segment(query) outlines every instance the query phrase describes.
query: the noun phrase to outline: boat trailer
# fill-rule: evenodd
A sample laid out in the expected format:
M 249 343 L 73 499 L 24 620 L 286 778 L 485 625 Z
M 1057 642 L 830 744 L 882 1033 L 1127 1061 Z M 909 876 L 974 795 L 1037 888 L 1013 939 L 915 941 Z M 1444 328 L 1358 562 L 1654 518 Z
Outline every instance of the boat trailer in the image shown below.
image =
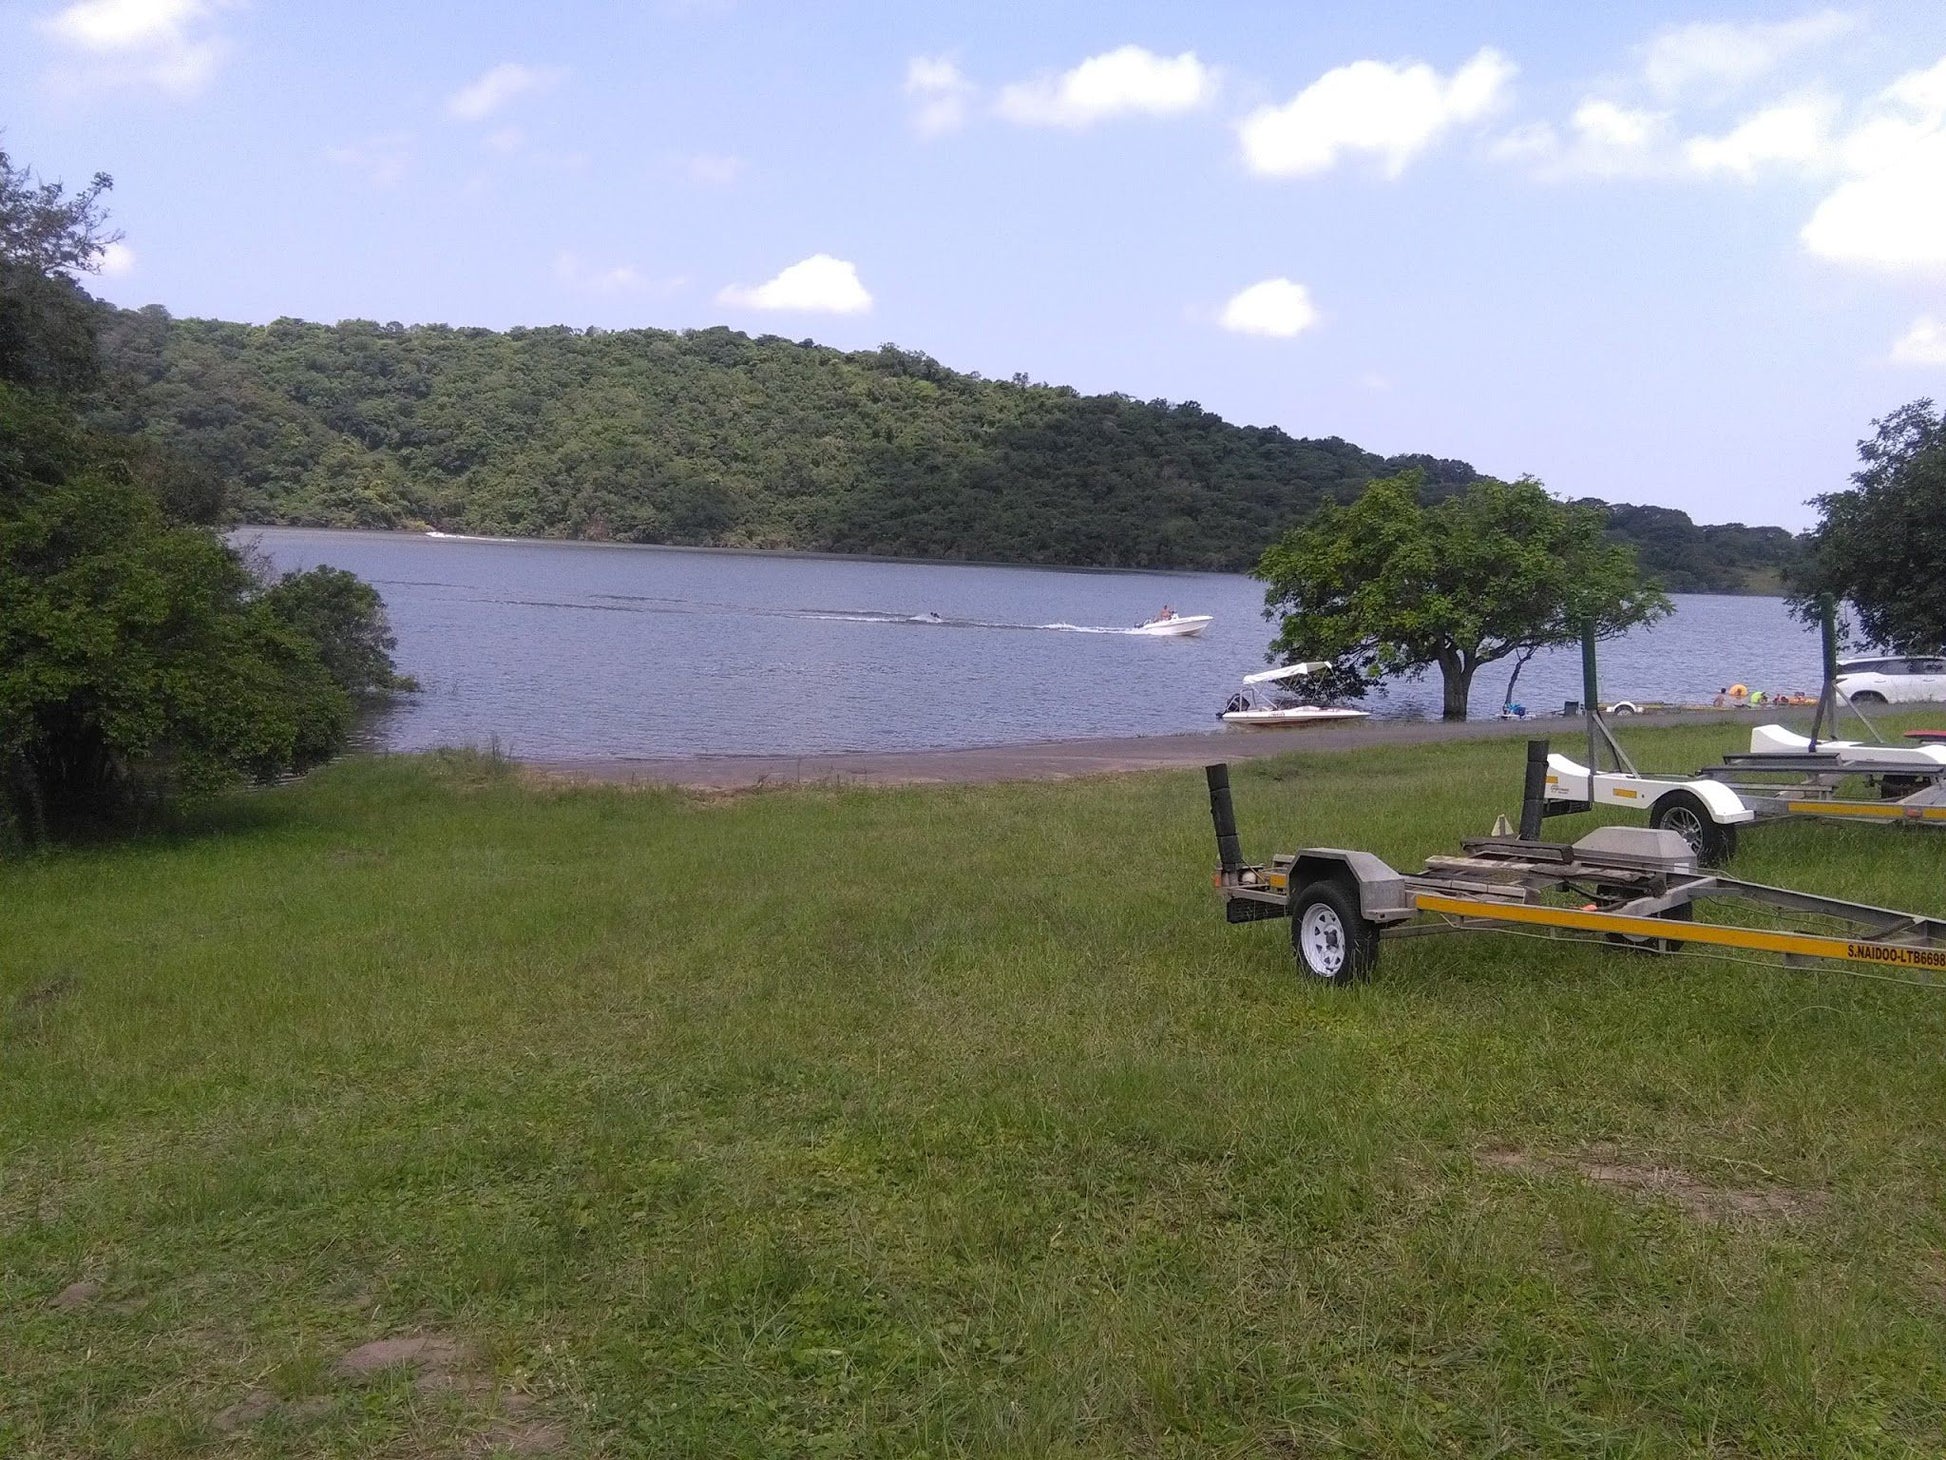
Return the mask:
M 1822 607 L 1824 681 L 1810 735 L 1801 737 L 1776 724 L 1753 727 L 1750 752 L 1729 755 L 1691 776 L 1647 775 L 1637 769 L 1603 717 L 1599 702 L 1593 627 L 1583 630 L 1583 670 L 1588 749 L 1586 765 L 1559 754 L 1550 757 L 1544 792 L 1546 816 L 1570 814 L 1605 805 L 1648 811 L 1649 827 L 1680 832 L 1705 866 L 1725 866 L 1734 854 L 1739 828 L 1759 822 L 1812 818 L 1859 823 L 1946 826 L 1946 747 L 1870 745 L 1831 738 L 1838 718 L 1835 614 L 1829 601 Z M 1843 794 L 1846 781 L 1861 776 L 1879 795 L 1874 799 Z
M 1500 931 L 1607 943 L 1648 953 L 1729 957 L 1794 966 L 1838 964 L 1844 971 L 1946 988 L 1946 919 L 1817 896 L 1728 877 L 1701 867 L 1695 850 L 1676 829 L 1601 826 L 1570 845 L 1540 840 L 1544 786 L 1549 770 L 1548 742 L 1530 741 L 1519 831 L 1465 839 L 1459 856 L 1431 856 L 1421 871 L 1401 874 L 1369 852 L 1319 846 L 1277 855 L 1266 866 L 1242 860 L 1226 763 L 1205 767 L 1220 865 L 1212 880 L 1231 924 L 1287 918 L 1299 968 L 1328 984 L 1345 984 L 1368 976 L 1376 966 L 1381 939 L 1464 931 Z

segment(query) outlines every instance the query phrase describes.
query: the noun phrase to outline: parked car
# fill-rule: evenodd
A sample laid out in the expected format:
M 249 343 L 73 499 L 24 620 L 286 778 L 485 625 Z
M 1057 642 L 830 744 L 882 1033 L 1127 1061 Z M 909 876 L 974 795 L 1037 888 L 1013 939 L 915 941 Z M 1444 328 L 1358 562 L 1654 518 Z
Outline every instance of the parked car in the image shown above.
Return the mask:
M 1854 703 L 1867 705 L 1930 700 L 1946 700 L 1946 658 L 1918 657 L 1888 657 L 1845 661 L 1840 664 L 1836 685 L 1839 693 Z

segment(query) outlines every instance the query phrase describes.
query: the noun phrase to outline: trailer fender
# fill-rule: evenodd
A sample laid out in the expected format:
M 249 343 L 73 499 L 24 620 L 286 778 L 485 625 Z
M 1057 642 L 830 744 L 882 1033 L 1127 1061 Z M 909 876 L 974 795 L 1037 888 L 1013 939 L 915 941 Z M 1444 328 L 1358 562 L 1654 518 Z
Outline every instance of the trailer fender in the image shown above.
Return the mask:
M 1701 800 L 1714 821 L 1721 825 L 1749 823 L 1755 821 L 1755 814 L 1731 787 L 1705 778 L 1682 783 L 1680 788 Z
M 1588 769 L 1564 755 L 1550 752 L 1547 759 L 1548 771 L 1545 789 L 1545 800 L 1590 801 Z
M 1367 852 L 1330 848 L 1312 848 L 1297 854 L 1289 870 L 1288 899 L 1294 901 L 1308 884 L 1325 880 L 1349 881 L 1357 887 L 1361 915 L 1373 923 L 1397 922 L 1412 917 L 1416 910 L 1408 894 L 1404 878 L 1381 859 Z

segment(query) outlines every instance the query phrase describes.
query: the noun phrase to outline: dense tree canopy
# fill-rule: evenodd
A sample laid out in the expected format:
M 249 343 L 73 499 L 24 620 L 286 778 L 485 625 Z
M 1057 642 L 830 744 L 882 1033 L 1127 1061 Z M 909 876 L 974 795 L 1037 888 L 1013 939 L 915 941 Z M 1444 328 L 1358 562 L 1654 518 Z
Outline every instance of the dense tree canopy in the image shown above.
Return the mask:
M 1434 493 L 1460 489 L 1477 475 L 1466 463 L 1421 456 L 1381 459 L 1346 442 L 1231 425 L 1192 402 L 1141 401 L 953 372 L 925 355 L 892 347 L 852 353 L 730 331 L 479 330 L 348 321 L 332 327 L 285 319 L 263 327 L 173 318 L 154 308 L 111 315 L 104 336 L 118 386 L 101 422 L 170 444 L 228 483 L 247 521 L 304 525 L 390 527 L 1098 566 L 1248 568 L 1283 529 L 1325 501 L 1349 502 L 1369 479 L 1416 466 Z M 1659 515 L 1652 564 L 1667 556 L 1680 587 L 1732 591 L 1764 584 L 1751 565 L 1775 567 L 1791 542 L 1782 530 L 1698 529 L 1681 512 Z
M 116 819 L 175 794 L 202 792 L 241 775 L 270 776 L 314 763 L 343 745 L 356 694 L 391 684 L 390 641 L 376 593 L 348 575 L 321 570 L 266 584 L 221 539 L 213 525 L 224 513 L 220 486 L 153 443 L 103 434 L 80 422 L 75 392 L 93 378 L 92 326 L 100 309 L 73 285 L 69 272 L 89 267 L 109 239 L 97 201 L 109 182 L 102 177 L 76 199 L 34 180 L 0 153 L 0 844 L 85 822 Z
M 1799 577 L 1797 607 L 1808 616 L 1821 593 L 1851 602 L 1866 641 L 1903 653 L 1938 653 L 1946 643 L 1946 413 L 1935 412 L 1932 401 L 1921 399 L 1877 422 L 1874 436 L 1858 445 L 1862 466 L 1853 476 L 1853 488 L 1816 497 L 1821 516 Z
M 1528 649 L 1574 642 L 1590 618 L 1606 637 L 1669 612 L 1667 597 L 1642 577 L 1631 549 L 1605 540 L 1600 511 L 1556 501 L 1532 480 L 1506 483 L 1484 478 L 1429 505 L 1420 499 L 1424 480 L 1416 471 L 1376 482 L 1351 506 L 1328 504 L 1266 551 L 1255 573 L 1268 584 L 1266 604 L 1282 621 L 1272 650 L 1287 660 L 1333 660 L 1370 678 L 1440 669 L 1444 684 L 1444 715 L 1464 720 L 1473 673 L 1482 665 Z

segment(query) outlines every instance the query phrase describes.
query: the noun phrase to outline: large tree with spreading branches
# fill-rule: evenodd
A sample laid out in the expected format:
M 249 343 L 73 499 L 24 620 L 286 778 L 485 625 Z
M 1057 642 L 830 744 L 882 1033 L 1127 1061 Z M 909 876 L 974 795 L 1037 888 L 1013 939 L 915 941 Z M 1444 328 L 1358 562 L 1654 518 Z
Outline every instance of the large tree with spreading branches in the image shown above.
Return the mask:
M 1438 668 L 1443 680 L 1443 716 L 1466 719 L 1472 680 L 1480 666 L 1527 651 L 1576 641 L 1590 620 L 1602 638 L 1657 620 L 1672 609 L 1668 597 L 1639 571 L 1632 549 L 1606 540 L 1601 510 L 1556 501 L 1537 482 L 1482 479 L 1430 505 L 1422 503 L 1417 472 L 1374 481 L 1351 505 L 1327 504 L 1266 551 L 1254 573 L 1267 584 L 1267 611 L 1281 620 L 1272 651 L 1286 660 L 1330 660 L 1370 681 Z

